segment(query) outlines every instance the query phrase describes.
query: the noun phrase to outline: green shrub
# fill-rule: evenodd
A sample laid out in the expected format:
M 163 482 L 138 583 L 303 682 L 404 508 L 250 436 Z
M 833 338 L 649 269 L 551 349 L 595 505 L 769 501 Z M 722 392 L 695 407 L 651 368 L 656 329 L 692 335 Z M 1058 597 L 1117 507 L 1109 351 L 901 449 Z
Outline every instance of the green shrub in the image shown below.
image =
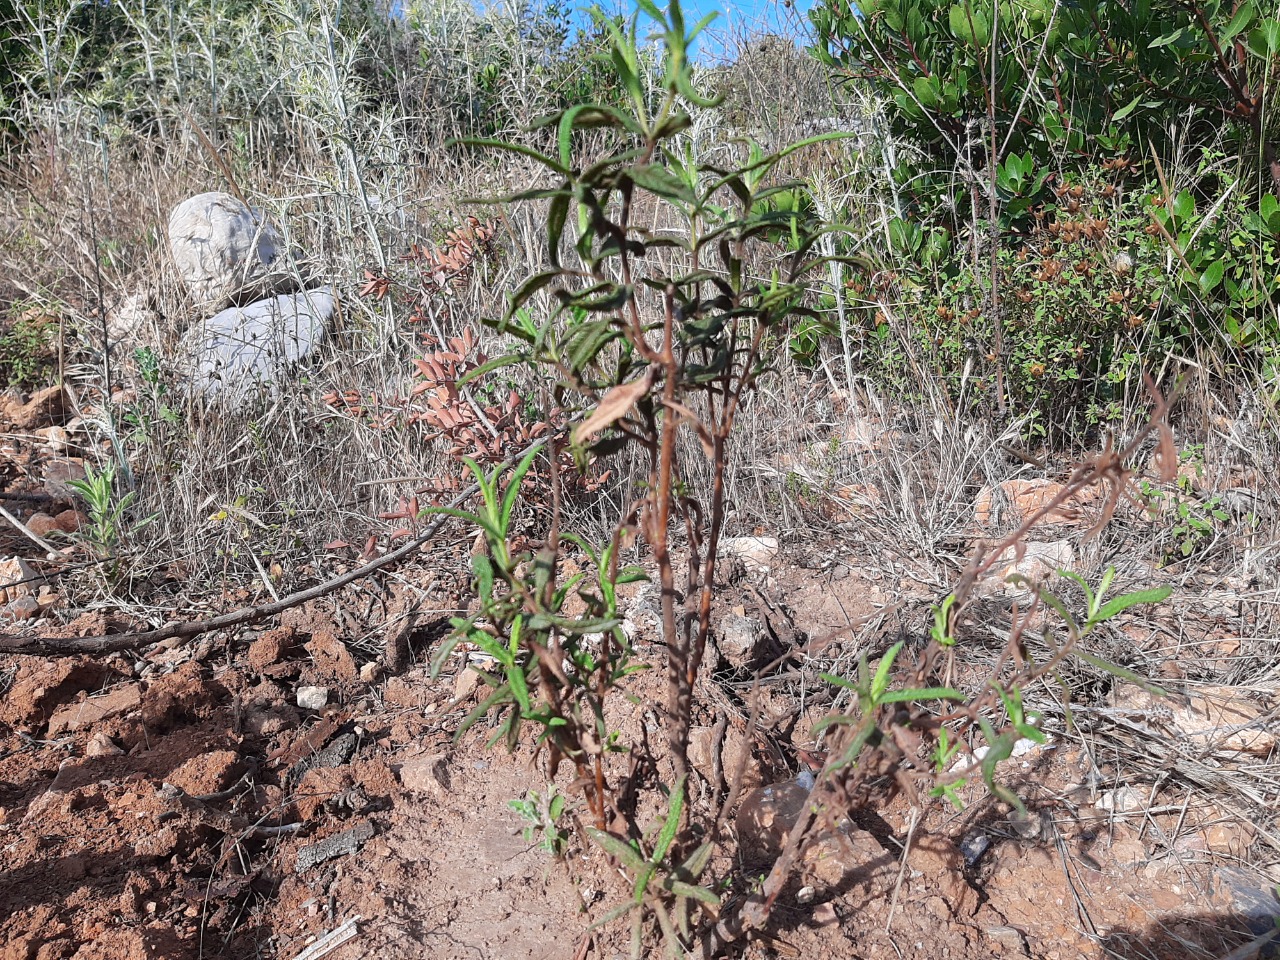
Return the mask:
M 1086 441 L 1095 427 L 1118 419 L 1140 387 L 1139 369 L 1175 354 L 1191 355 L 1208 347 L 1220 364 L 1276 376 L 1280 167 L 1276 162 L 1277 127 L 1271 122 L 1280 67 L 1280 22 L 1253 3 L 1133 4 L 1102 0 L 1068 4 L 933 0 L 830 0 L 813 11 L 818 58 L 848 78 L 867 83 L 889 102 L 890 137 L 903 142 L 888 170 L 897 215 L 885 218 L 882 258 L 892 291 L 908 294 L 895 327 L 884 291 L 866 305 L 872 364 L 882 376 L 906 384 L 926 373 L 946 384 L 951 396 L 1031 418 L 1031 432 L 1053 438 Z
M 57 333 L 57 324 L 54 319 L 38 311 L 19 312 L 7 328 L 0 326 L 0 388 L 7 386 L 26 388 L 46 385 L 52 380 L 55 364 L 54 345 Z
M 1045 1 L 1000 5 L 997 0 L 865 0 L 856 7 L 850 0 L 829 0 L 811 13 L 818 36 L 817 57 L 848 76 L 866 79 L 894 103 L 894 132 L 924 149 L 931 159 L 949 162 L 971 155 L 970 171 L 1030 153 L 1041 164 L 1053 157 L 1066 165 L 1104 151 L 1153 150 L 1165 161 L 1174 157 L 1174 125 L 1205 124 L 1230 131 L 1242 156 L 1254 149 L 1269 165 L 1275 162 L 1274 123 L 1268 116 L 1275 104 L 1276 54 L 1280 52 L 1280 20 L 1255 0 L 1232 4 L 1216 0 L 1171 4 L 1092 0 L 1062 5 Z M 1280 184 L 1280 166 L 1266 173 Z

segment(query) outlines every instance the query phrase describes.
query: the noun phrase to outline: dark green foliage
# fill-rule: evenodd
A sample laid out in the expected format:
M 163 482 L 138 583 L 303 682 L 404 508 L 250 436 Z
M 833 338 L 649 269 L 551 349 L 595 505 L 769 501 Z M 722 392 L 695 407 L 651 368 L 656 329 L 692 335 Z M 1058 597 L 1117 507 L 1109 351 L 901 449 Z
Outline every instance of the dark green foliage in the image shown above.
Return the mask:
M 1276 159 L 1274 129 L 1264 132 L 1264 116 L 1276 102 L 1275 86 L 1280 74 L 1280 20 L 1266 0 L 1169 2 L 1145 0 L 1083 0 L 1065 5 L 1043 0 L 999 4 L 998 0 L 862 0 L 859 18 L 849 0 L 829 0 L 811 13 L 820 39 L 818 58 L 852 76 L 867 79 L 895 103 L 894 131 L 927 148 L 935 159 L 945 160 L 967 151 L 974 155 L 973 169 L 984 167 L 994 141 L 997 161 L 1029 153 L 1037 162 L 1097 155 L 1100 151 L 1153 150 L 1164 160 L 1173 156 L 1173 124 L 1207 124 L 1251 141 L 1269 163 Z
M 1189 354 L 1207 345 L 1229 362 L 1275 372 L 1280 291 L 1277 249 L 1280 126 L 1270 118 L 1280 100 L 1280 14 L 1271 0 L 1160 2 L 1149 0 L 1087 0 L 1063 5 L 1044 0 L 862 0 L 827 0 L 811 13 L 819 37 L 818 58 L 848 78 L 867 82 L 890 103 L 890 130 L 908 145 L 891 173 L 902 216 L 888 224 L 885 257 L 899 288 L 917 291 L 927 308 L 895 333 L 879 322 L 871 326 L 886 348 L 874 353 L 888 377 L 904 378 L 903 337 L 931 369 L 911 372 L 947 382 L 951 398 L 1032 415 L 1033 433 L 1065 439 L 1087 439 L 1093 427 L 1119 418 L 1140 389 L 1139 369 L 1172 350 Z
M 13 387 L 28 389 L 48 384 L 52 379 L 55 364 L 54 347 L 57 335 L 57 325 L 55 321 L 37 311 L 28 311 L 17 315 L 10 321 L 0 322 L 0 388 Z

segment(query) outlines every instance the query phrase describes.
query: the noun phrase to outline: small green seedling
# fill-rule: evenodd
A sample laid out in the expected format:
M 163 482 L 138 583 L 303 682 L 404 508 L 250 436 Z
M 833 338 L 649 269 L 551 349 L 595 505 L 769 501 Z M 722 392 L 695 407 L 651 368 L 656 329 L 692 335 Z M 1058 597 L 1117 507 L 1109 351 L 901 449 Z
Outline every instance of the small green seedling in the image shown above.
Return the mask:
M 527 822 L 522 834 L 527 843 L 536 843 L 539 850 L 557 857 L 562 856 L 567 848 L 569 833 L 560 827 L 559 822 L 565 810 L 566 798 L 551 784 L 544 795 L 530 789 L 523 798 L 509 801 L 509 806 Z

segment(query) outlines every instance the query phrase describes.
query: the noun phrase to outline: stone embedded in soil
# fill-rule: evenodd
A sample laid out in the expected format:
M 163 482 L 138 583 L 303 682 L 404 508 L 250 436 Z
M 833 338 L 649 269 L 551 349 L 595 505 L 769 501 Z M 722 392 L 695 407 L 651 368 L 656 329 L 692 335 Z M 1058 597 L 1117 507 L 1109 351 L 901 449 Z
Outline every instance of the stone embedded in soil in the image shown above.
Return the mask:
M 1223 866 L 1214 871 L 1215 884 L 1220 895 L 1228 898 L 1235 910 L 1242 916 L 1252 932 L 1260 934 L 1274 928 L 1280 921 L 1280 899 L 1272 885 L 1263 878 L 1247 869 L 1233 866 Z
M 119 746 L 103 731 L 97 731 L 92 735 L 85 748 L 85 757 L 99 757 L 123 755 L 124 750 Z
M 465 667 L 455 675 L 453 689 L 453 702 L 460 704 L 468 700 L 480 684 L 480 675 L 477 668 Z
M 41 612 L 41 607 L 36 598 L 28 596 L 14 601 L 6 605 L 2 611 L 4 617 L 15 622 L 30 620 L 38 616 Z
M 1041 510 L 1062 492 L 1064 484 L 1044 479 L 1012 479 L 998 485 L 999 503 L 995 489 L 988 487 L 979 492 L 974 503 L 975 520 L 980 526 L 987 527 L 997 520 L 1004 525 L 1011 527 Z M 1056 506 L 1045 515 L 1043 522 L 1047 524 L 1078 524 L 1086 517 L 1084 507 L 1097 500 L 1098 494 L 1093 490 L 1087 490 Z M 1001 508 L 1007 504 L 1016 516 L 1007 518 L 1000 515 Z
M 191 949 L 182 945 L 171 924 L 156 922 L 143 927 L 107 927 L 99 931 L 72 956 L 71 960 L 164 960 L 191 955 Z
M 752 754 L 751 745 L 743 733 L 731 728 L 726 730 L 721 748 L 721 772 L 726 784 L 731 787 L 741 771 L 742 782 L 741 791 L 746 792 L 759 787 L 762 781 L 760 766 Z M 715 731 L 713 727 L 700 726 L 691 728 L 688 751 L 689 762 L 707 781 L 711 780 L 714 765 Z
M 754 790 L 744 798 L 737 816 L 737 824 L 741 849 L 747 857 L 774 857 L 780 852 L 789 832 L 803 812 L 811 790 L 794 780 L 788 780 Z
M 743 615 L 731 613 L 719 619 L 716 629 L 716 644 L 722 655 L 734 666 L 743 666 L 754 651 L 759 630 L 755 621 Z
M 56 455 L 64 453 L 71 442 L 71 435 L 66 428 L 59 426 L 51 426 L 34 431 L 37 435 L 43 439 L 42 447 L 49 452 Z
M 149 832 L 136 840 L 133 846 L 135 856 L 159 858 L 170 856 L 178 849 L 182 842 L 178 830 L 172 826 L 166 825 L 153 832 Z
M 839 924 L 839 918 L 833 902 L 826 902 L 816 906 L 812 912 L 812 921 L 815 926 L 820 928 L 827 927 L 833 927 Z
M 449 792 L 451 784 L 447 756 L 441 753 L 421 754 L 407 759 L 402 763 L 398 772 L 401 784 L 407 791 L 433 796 L 439 796 Z
M 325 631 L 315 633 L 310 641 L 305 644 L 305 648 L 311 655 L 314 663 L 303 676 L 314 681 L 340 684 L 356 680 L 359 674 L 358 668 L 353 657 L 342 642 L 332 633 Z
M 963 872 L 964 858 L 958 844 L 943 836 L 917 836 L 911 846 L 907 858 L 908 865 L 913 872 L 912 887 L 918 891 L 923 890 L 942 896 L 956 917 L 968 917 L 973 915 L 980 905 L 977 891 L 968 884 Z
M 75 509 L 68 509 L 60 512 L 54 518 L 58 530 L 65 534 L 73 534 L 78 531 L 85 521 L 84 517 Z
M 1222 819 L 1179 837 L 1173 844 L 1172 849 L 1181 854 L 1196 853 L 1218 854 L 1244 860 L 1257 835 L 1251 823 L 1243 818 L 1226 817 Z
M 280 703 L 263 706 L 250 707 L 245 717 L 244 728 L 252 736 L 271 737 L 298 726 L 299 715 L 296 709 L 287 704 Z
M 17 675 L 5 696 L 0 699 L 0 722 L 16 725 L 43 725 L 47 716 L 58 706 L 76 698 L 80 692 L 99 688 L 110 672 L 103 664 L 86 658 L 67 658 L 52 661 L 34 658 L 20 661 Z
M 960 845 L 960 849 L 967 867 L 974 867 L 991 846 L 991 841 L 985 833 L 975 832 L 965 836 Z
M 1193 686 L 1188 691 L 1188 695 L 1163 697 L 1149 693 L 1132 684 L 1119 684 L 1113 689 L 1111 698 L 1113 707 L 1143 712 L 1149 723 L 1171 729 L 1192 748 L 1205 751 L 1218 750 L 1262 756 L 1269 755 L 1277 744 L 1274 716 L 1277 704 L 1274 692 L 1264 703 L 1256 702 L 1253 691 L 1226 686 Z
M 61 599 L 60 595 L 51 588 L 43 585 L 35 599 L 37 605 L 42 612 L 48 611 L 57 605 Z
M 24 559 L 17 556 L 0 560 L 0 604 L 4 604 L 34 595 L 36 590 L 43 580 Z
M 722 539 L 719 549 L 720 554 L 723 558 L 740 560 L 749 572 L 766 572 L 777 560 L 780 547 L 777 538 L 758 536 L 728 538 Z
M 0 423 L 7 422 L 14 430 L 29 431 L 64 423 L 67 418 L 66 396 L 62 385 L 54 385 L 36 391 L 27 398 L 15 397 L 8 393 L 0 394 Z
M 327 687 L 311 686 L 299 686 L 296 691 L 296 702 L 299 707 L 306 710 L 321 710 L 329 703 L 329 691 Z
M 868 832 L 846 824 L 839 830 L 821 837 L 807 844 L 801 858 L 804 876 L 820 888 L 832 891 L 843 891 L 855 889 L 859 898 L 868 900 L 880 897 L 893 889 L 899 872 L 899 859 L 889 852 Z
M 1060 569 L 1070 569 L 1075 559 L 1075 552 L 1071 543 L 1064 539 L 1045 543 L 1033 542 L 1021 544 L 1021 557 L 1017 547 L 1009 547 L 998 559 L 991 575 L 979 583 L 979 592 L 988 593 L 996 591 L 1017 592 L 1025 589 L 1024 585 L 1007 583 L 1008 577 L 1016 575 L 1030 581 L 1047 580 Z
M 86 479 L 86 470 L 82 458 L 53 458 L 44 465 L 43 485 L 46 492 L 57 500 L 64 501 L 72 501 L 80 494 L 69 485 L 69 481 Z
M 295 643 L 295 634 L 292 629 L 281 627 L 266 631 L 256 640 L 251 643 L 246 654 L 246 658 L 250 666 L 258 671 L 281 661 L 288 653 Z
M 42 512 L 37 512 L 26 520 L 26 526 L 35 535 L 42 538 L 48 538 L 51 534 L 62 533 L 61 529 L 55 518 Z
M 194 660 L 181 665 L 172 673 L 152 681 L 147 687 L 143 695 L 143 720 L 150 730 L 166 730 L 186 719 L 200 719 L 210 714 L 217 702 L 220 687 L 210 681 L 203 678 L 201 665 Z
M 1148 806 L 1147 797 L 1135 789 L 1126 786 L 1103 792 L 1099 795 L 1096 806 L 1100 809 L 1117 813 L 1131 813 L 1143 810 Z
M 78 703 L 64 705 L 55 710 L 49 721 L 48 737 L 57 737 L 63 733 L 84 730 L 102 721 L 125 714 L 140 707 L 142 702 L 141 685 L 135 682 L 119 686 L 100 696 L 92 697 Z
M 217 793 L 229 787 L 244 770 L 245 766 L 240 756 L 233 750 L 217 750 L 189 759 L 165 777 L 166 781 L 194 796 Z

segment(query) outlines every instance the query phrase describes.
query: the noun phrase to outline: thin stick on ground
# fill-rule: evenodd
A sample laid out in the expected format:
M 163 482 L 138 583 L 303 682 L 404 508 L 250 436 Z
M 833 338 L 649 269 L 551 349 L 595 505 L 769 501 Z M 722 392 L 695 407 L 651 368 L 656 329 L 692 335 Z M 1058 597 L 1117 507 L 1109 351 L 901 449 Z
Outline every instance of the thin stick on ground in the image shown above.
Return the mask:
M 65 656 L 105 653 L 136 649 L 167 639 L 192 637 L 213 631 L 255 622 L 331 593 L 395 563 L 410 555 L 436 536 L 450 517 L 441 515 L 419 535 L 400 547 L 360 567 L 304 590 L 293 593 L 268 604 L 246 607 L 204 620 L 172 623 L 154 630 L 80 638 L 59 638 L 0 634 L 0 652 L 50 656 Z M 451 509 L 460 506 L 478 491 L 478 485 L 472 483 L 448 504 Z M 541 440 L 529 445 L 516 456 L 507 460 L 499 469 L 504 468 L 546 441 Z

